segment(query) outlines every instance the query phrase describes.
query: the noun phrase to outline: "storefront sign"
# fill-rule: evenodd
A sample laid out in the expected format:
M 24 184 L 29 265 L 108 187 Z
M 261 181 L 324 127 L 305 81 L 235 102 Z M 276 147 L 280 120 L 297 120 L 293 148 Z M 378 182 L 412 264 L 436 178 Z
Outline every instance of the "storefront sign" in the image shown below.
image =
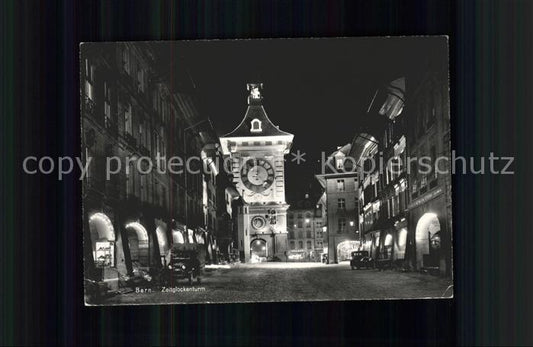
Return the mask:
M 426 194 L 422 197 L 418 199 L 413 201 L 408 205 L 407 209 L 411 209 L 419 206 L 431 200 L 442 193 L 443 191 L 442 187 L 438 187 L 438 188 Z

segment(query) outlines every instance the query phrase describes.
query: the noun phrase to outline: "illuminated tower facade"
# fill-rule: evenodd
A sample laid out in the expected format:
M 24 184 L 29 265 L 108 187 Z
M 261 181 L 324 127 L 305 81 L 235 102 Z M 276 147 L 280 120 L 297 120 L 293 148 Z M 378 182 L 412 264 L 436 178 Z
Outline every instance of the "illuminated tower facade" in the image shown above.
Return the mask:
M 240 124 L 231 132 L 220 138 L 222 153 L 231 158 L 231 169 L 233 177 L 233 182 L 243 201 L 243 205 L 238 213 L 238 225 L 239 249 L 242 257 L 247 262 L 254 262 L 278 259 L 285 260 L 288 248 L 286 212 L 289 206 L 285 200 L 285 186 L 284 157 L 289 151 L 293 142 L 294 135 L 281 130 L 271 122 L 266 113 L 262 103 L 262 83 L 251 83 L 246 85 L 249 92 L 247 109 L 244 117 Z

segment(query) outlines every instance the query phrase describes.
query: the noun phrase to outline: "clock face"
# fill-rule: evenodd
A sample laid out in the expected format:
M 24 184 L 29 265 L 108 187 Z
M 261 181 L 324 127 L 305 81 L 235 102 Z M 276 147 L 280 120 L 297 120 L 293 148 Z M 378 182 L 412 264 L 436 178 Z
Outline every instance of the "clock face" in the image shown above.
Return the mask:
M 266 219 L 260 216 L 255 216 L 254 218 L 253 216 L 251 223 L 253 228 L 257 230 L 263 229 L 265 227 L 266 223 Z
M 272 165 L 267 161 L 263 159 L 248 159 L 244 164 L 241 170 L 241 179 L 246 188 L 255 192 L 261 192 L 267 189 L 271 186 L 274 181 L 274 170 Z

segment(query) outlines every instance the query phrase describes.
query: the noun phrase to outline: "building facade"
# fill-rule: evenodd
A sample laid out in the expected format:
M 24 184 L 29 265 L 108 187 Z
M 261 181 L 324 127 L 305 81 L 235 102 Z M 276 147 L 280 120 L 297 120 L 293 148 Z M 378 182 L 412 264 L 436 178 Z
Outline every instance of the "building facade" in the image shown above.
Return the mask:
M 359 189 L 359 221 L 361 233 L 362 248 L 368 251 L 371 257 L 379 262 L 383 261 L 403 266 L 406 259 L 407 235 L 407 224 L 406 215 L 408 199 L 407 192 L 408 177 L 405 163 L 407 159 L 406 136 L 406 118 L 401 115 L 404 108 L 405 78 L 401 78 L 391 82 L 388 87 L 377 91 L 371 104 L 368 109 L 367 116 L 374 118 L 373 127 L 367 127 L 366 131 L 373 134 L 358 134 L 353 140 L 355 150 L 350 155 L 357 157 L 362 169 L 360 175 L 361 185 Z M 383 163 L 383 165 L 373 165 L 373 163 Z M 360 148 L 365 148 L 364 154 Z
M 327 224 L 325 206 L 325 202 L 322 202 L 321 197 L 316 204 L 314 219 L 315 239 L 315 250 L 320 260 L 323 254 L 327 252 Z
M 251 83 L 247 86 L 250 93 L 248 97 L 248 107 L 243 120 L 233 131 L 220 138 L 221 147 L 223 154 L 231 158 L 234 186 L 244 201 L 238 212 L 238 246 L 241 257 L 244 261 L 286 260 L 286 252 L 288 248 L 287 235 L 286 212 L 289 207 L 285 200 L 284 157 L 290 150 L 294 136 L 281 130 L 270 121 L 262 104 L 262 84 Z
M 116 43 L 105 45 L 84 44 L 81 48 L 81 90 L 82 156 L 85 163 L 89 162 L 89 169 L 83 184 L 85 278 L 104 282 L 111 288 L 118 288 L 118 281 L 137 276 L 146 276 L 168 263 L 172 244 L 192 242 L 203 245 L 209 255 L 208 261 L 214 261 L 213 250 L 216 245 L 213 238 L 215 226 L 206 210 L 215 203 L 209 203 L 209 174 L 171 173 L 166 160 L 173 156 L 200 155 L 204 147 L 216 140 L 211 129 L 203 131 L 191 126 L 201 121 L 195 106 L 194 92 L 190 89 L 175 90 L 156 69 L 157 55 L 148 43 Z
M 323 254 L 322 243 L 322 219 L 319 213 L 317 213 L 317 206 L 307 193 L 304 198 L 292 204 L 287 213 L 288 225 L 288 233 L 289 249 L 287 253 L 287 261 L 319 261 L 321 252 Z M 316 232 L 319 228 L 320 232 Z
M 423 74 L 410 79 L 411 90 L 406 89 L 406 80 L 398 79 L 390 83 L 388 88 L 377 92 L 368 109 L 368 117 L 374 117 L 373 126 L 365 129 L 366 133 L 358 134 L 354 139 L 350 156 L 358 158 L 358 165 L 365 169 L 360 171 L 359 203 L 359 226 L 362 238 L 361 248 L 369 251 L 372 257 L 378 261 L 389 261 L 397 267 L 415 270 L 422 270 L 447 275 L 451 275 L 451 222 L 451 175 L 449 170 L 450 152 L 450 127 L 447 74 L 445 66 L 441 69 L 428 67 Z M 386 163 L 382 167 L 378 166 L 368 171 L 370 161 Z
M 411 230 L 410 237 L 411 255 L 415 269 L 425 269 L 445 275 L 452 275 L 452 208 L 450 162 L 451 158 L 450 125 L 450 114 L 448 98 L 448 76 L 446 64 L 437 67 L 433 66 L 424 75 L 412 93 L 412 105 L 408 119 L 410 124 L 408 135 L 409 156 L 415 158 L 428 157 L 431 165 L 430 171 L 420 167 L 415 162 L 410 169 L 408 193 L 410 197 L 407 219 Z
M 347 145 L 340 147 L 328 157 L 323 173 L 315 176 L 323 188 L 325 204 L 326 234 L 328 254 L 328 263 L 337 263 L 341 261 L 349 260 L 351 256 L 351 252 L 359 248 L 360 239 L 358 222 L 358 207 L 359 203 L 358 196 L 359 179 L 357 171 L 352 161 L 346 160 L 346 156 L 351 152 L 351 143 Z

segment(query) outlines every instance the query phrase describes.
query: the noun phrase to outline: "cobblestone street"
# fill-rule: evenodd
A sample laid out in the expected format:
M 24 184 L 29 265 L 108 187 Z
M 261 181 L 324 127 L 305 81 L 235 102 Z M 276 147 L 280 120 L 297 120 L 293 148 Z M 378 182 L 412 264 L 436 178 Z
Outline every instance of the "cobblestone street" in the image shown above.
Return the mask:
M 277 263 L 243 264 L 207 268 L 201 283 L 189 286 L 186 281 L 181 281 L 171 288 L 153 289 L 151 293 L 130 293 L 115 296 L 107 300 L 106 304 L 157 303 L 205 303 L 280 301 L 347 300 L 368 299 L 441 297 L 451 283 L 451 279 L 446 279 L 426 274 L 416 273 L 405 273 L 389 270 L 381 272 L 377 270 L 351 270 L 348 261 L 343 263 L 326 265 L 319 263 Z M 448 290 L 446 296 L 452 296 L 452 292 Z

